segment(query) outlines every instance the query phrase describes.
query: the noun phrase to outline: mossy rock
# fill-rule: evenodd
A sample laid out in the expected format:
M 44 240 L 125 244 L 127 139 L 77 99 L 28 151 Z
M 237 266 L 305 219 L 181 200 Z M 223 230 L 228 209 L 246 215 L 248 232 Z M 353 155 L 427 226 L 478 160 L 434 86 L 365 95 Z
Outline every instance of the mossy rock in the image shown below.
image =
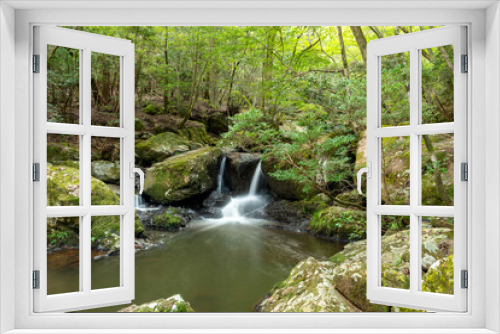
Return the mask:
M 149 313 L 159 313 L 182 312 L 195 312 L 191 306 L 189 302 L 185 301 L 181 295 L 177 294 L 166 299 L 160 299 L 143 304 L 138 306 L 136 305 L 132 305 L 124 308 L 118 311 L 119 312 Z
M 422 279 L 422 291 L 445 294 L 454 295 L 454 270 L 453 255 L 449 256 L 441 259 L 432 265 L 425 275 Z
M 360 310 L 356 307 L 340 293 L 338 292 L 332 279 L 335 267 L 333 263 L 325 261 L 321 262 L 311 257 L 297 264 L 287 279 L 276 284 L 265 299 L 256 306 L 256 310 L 262 312 L 359 312 Z
M 341 207 L 332 206 L 320 211 L 316 212 L 309 224 L 309 228 L 313 233 L 343 240 L 353 240 L 366 238 L 366 211 L 346 209 Z
M 137 161 L 144 165 L 151 165 L 154 163 L 162 161 L 170 156 L 177 155 L 192 150 L 201 148 L 204 145 L 192 141 L 172 132 L 165 132 L 151 137 L 136 144 L 135 147 L 135 153 Z
M 336 254 L 329 259 L 335 266 L 333 281 L 338 290 L 358 308 L 366 312 L 387 312 L 391 307 L 370 303 L 366 298 L 366 240 L 360 240 L 346 245 L 343 251 Z M 409 230 L 382 236 L 381 245 L 382 258 L 381 263 L 383 271 L 382 279 L 382 286 L 404 289 L 409 289 Z M 453 249 L 453 238 L 451 229 L 431 228 L 422 228 L 422 254 L 422 272 L 427 271 L 437 260 L 448 257 Z
M 135 120 L 135 130 L 136 132 L 140 132 L 144 130 L 145 129 L 145 125 L 144 124 L 140 119 L 136 117 Z
M 48 165 L 47 170 L 47 206 L 79 206 L 79 170 L 65 166 Z M 119 239 L 120 220 L 119 216 L 94 216 L 92 219 L 92 246 L 107 249 L 115 249 Z M 60 247 L 65 246 L 78 247 L 79 224 L 75 219 L 67 218 L 52 218 L 48 220 L 48 230 L 47 230 L 49 246 Z M 103 182 L 93 177 L 91 179 L 91 205 L 119 205 L 121 199 Z M 144 236 L 144 228 L 138 219 L 136 214 L 135 221 L 135 233 L 138 238 Z
M 323 210 L 327 208 L 332 204 L 332 200 L 326 195 L 322 193 L 321 193 L 314 196 L 310 199 L 299 201 L 299 203 L 301 203 L 304 212 L 310 215 L 314 214 L 315 212 Z
M 52 143 L 48 143 L 47 148 L 47 162 L 51 163 L 55 163 L 59 161 L 79 161 L 79 150 L 73 147 L 68 144 Z
M 196 143 L 204 144 L 208 145 L 212 144 L 212 142 L 206 131 L 205 125 L 202 123 L 192 121 L 190 124 L 195 126 L 186 127 L 181 129 L 176 130 L 177 134 L 186 139 Z
M 280 198 L 294 201 L 307 199 L 319 193 L 316 189 L 311 189 L 309 193 L 304 192 L 304 186 L 299 182 L 291 180 L 283 181 L 279 180 L 270 174 L 273 173 L 280 169 L 286 169 L 291 167 L 289 166 L 282 166 L 277 164 L 277 160 L 271 156 L 264 156 L 262 162 L 262 170 L 271 191 Z
M 92 176 L 102 181 L 106 182 L 115 183 L 120 181 L 120 162 L 113 162 L 101 160 L 91 162 L 91 168 Z
M 47 206 L 79 206 L 80 181 L 80 173 L 78 169 L 71 168 L 66 166 L 48 165 L 47 168 Z
M 216 179 L 218 171 L 219 158 L 221 154 L 221 150 L 213 147 L 207 147 L 188 152 L 168 158 L 162 162 L 155 164 L 146 171 L 146 175 L 144 192 L 156 201 L 165 204 L 180 202 L 199 196 L 206 195 L 216 187 Z
M 169 207 L 162 213 L 158 215 L 154 216 L 152 223 L 152 227 L 159 228 L 157 229 L 172 231 L 177 230 L 182 227 L 184 227 L 190 222 L 190 218 L 186 218 L 185 211 L 179 208 L 173 207 Z
M 146 114 L 155 115 L 161 114 L 165 111 L 164 110 L 161 106 L 150 104 L 144 107 L 144 111 Z

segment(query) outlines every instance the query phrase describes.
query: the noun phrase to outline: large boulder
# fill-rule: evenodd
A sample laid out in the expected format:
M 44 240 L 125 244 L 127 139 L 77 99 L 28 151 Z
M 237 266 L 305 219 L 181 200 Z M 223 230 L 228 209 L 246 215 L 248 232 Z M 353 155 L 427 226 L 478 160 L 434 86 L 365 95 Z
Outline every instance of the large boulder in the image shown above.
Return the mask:
M 344 250 L 331 257 L 330 261 L 336 264 L 333 281 L 338 290 L 357 307 L 366 312 L 388 311 L 388 306 L 373 304 L 366 299 L 366 240 L 354 242 L 346 245 Z M 383 271 L 381 279 L 383 286 L 404 289 L 409 289 L 409 249 L 410 241 L 409 230 L 391 233 L 382 237 L 381 248 L 382 259 L 381 263 Z M 449 229 L 431 228 L 422 228 L 422 273 L 428 271 L 432 265 L 440 259 L 445 258 L 453 253 L 453 231 Z
M 216 186 L 216 179 L 218 171 L 219 158 L 222 152 L 218 149 L 213 147 L 206 147 L 204 148 L 188 152 L 168 158 L 162 162 L 155 164 L 150 168 L 146 172 L 144 192 L 153 199 L 158 202 L 165 204 L 177 203 L 201 196 L 208 195 Z
M 91 162 L 91 168 L 92 176 L 102 181 L 112 183 L 116 183 L 120 181 L 120 162 L 113 162 L 101 160 Z
M 287 279 L 276 284 L 265 299 L 256 306 L 256 310 L 262 312 L 359 312 L 360 310 L 356 307 L 338 291 L 332 279 L 334 274 L 335 264 L 328 262 L 320 262 L 311 257 L 297 264 Z
M 197 122 L 192 121 L 188 123 L 191 126 L 178 129 L 177 128 L 176 133 L 182 137 L 196 143 L 204 144 L 208 145 L 213 143 L 212 142 L 206 131 L 204 124 Z
M 228 131 L 228 122 L 227 113 L 215 112 L 210 114 L 207 123 L 209 133 L 220 134 Z
M 79 179 L 80 173 L 78 169 L 65 166 L 51 165 L 47 165 L 47 206 L 79 206 L 79 190 L 80 186 Z M 119 216 L 94 216 L 91 221 L 92 227 L 92 246 L 97 248 L 113 250 L 119 247 L 120 223 Z M 47 236 L 50 247 L 60 247 L 67 246 L 78 247 L 78 240 L 80 224 L 78 220 L 71 217 L 65 217 L 61 218 L 49 218 L 48 223 Z M 91 177 L 91 201 L 92 205 L 120 205 L 120 199 L 105 183 L 98 179 Z M 136 237 L 144 237 L 144 229 L 136 214 L 135 221 L 135 231 Z
M 185 301 L 181 295 L 177 294 L 167 298 L 168 299 L 160 299 L 153 301 L 148 302 L 138 306 L 134 304 L 130 306 L 121 309 L 117 312 L 127 312 L 148 313 L 155 312 L 153 313 L 174 312 L 195 312 L 191 306 L 189 302 Z
M 309 224 L 310 230 L 315 234 L 331 237 L 340 240 L 350 240 L 366 238 L 366 211 L 357 210 L 353 210 L 335 206 L 331 206 L 315 214 Z
M 135 152 L 138 163 L 145 165 L 151 165 L 154 163 L 162 161 L 168 157 L 186 152 L 192 150 L 201 148 L 203 144 L 194 142 L 179 135 L 171 132 L 165 132 L 149 138 L 140 142 L 135 145 Z
M 283 199 L 294 200 L 301 200 L 305 199 L 309 197 L 303 190 L 304 188 L 302 184 L 296 181 L 289 180 L 283 181 L 278 180 L 270 174 L 278 170 L 279 168 L 274 158 L 270 156 L 263 159 L 262 166 L 262 170 L 265 176 L 268 186 L 272 193 L 278 197 Z M 311 189 L 311 196 L 318 194 L 318 191 L 314 189 Z
M 233 152 L 227 155 L 226 168 L 226 177 L 227 185 L 234 194 L 248 193 L 253 176 L 257 166 L 261 159 L 261 155 L 254 153 L 247 153 Z

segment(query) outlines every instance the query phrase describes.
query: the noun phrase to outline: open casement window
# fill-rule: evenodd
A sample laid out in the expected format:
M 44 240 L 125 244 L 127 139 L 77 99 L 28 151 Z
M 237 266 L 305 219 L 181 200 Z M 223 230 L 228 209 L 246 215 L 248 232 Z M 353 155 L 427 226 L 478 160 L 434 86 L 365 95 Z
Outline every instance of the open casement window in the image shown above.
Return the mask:
M 34 29 L 34 59 L 33 70 L 35 102 L 34 107 L 34 179 L 34 228 L 34 312 L 70 311 L 131 302 L 134 297 L 134 68 L 134 45 L 129 41 L 61 28 L 41 26 Z M 112 157 L 114 170 L 117 176 L 115 193 L 103 193 L 102 182 L 91 177 L 92 162 L 103 155 L 103 150 Z M 49 251 L 57 246 L 60 239 L 65 239 L 64 248 L 68 249 L 63 260 L 70 270 L 78 270 L 79 281 L 62 281 L 53 276 L 58 274 L 47 266 L 47 257 L 54 255 Z M 92 281 L 93 259 L 98 245 L 106 244 L 106 251 L 114 255 L 109 266 L 119 267 L 119 274 L 96 282 Z
M 466 126 L 467 97 L 466 72 L 466 27 L 445 27 L 372 41 L 368 44 L 367 57 L 367 169 L 367 222 L 368 226 L 367 271 L 367 297 L 372 303 L 435 311 L 466 311 L 466 290 L 461 285 L 462 271 L 467 269 L 466 261 L 467 185 L 462 175 L 466 167 L 462 163 L 467 163 Z M 447 249 L 440 250 L 447 256 L 439 263 L 429 255 L 430 238 L 440 238 L 439 232 L 453 240 Z M 389 259 L 383 256 L 388 247 L 400 247 L 406 250 L 401 259 Z M 436 291 L 428 274 L 431 269 L 435 280 L 445 280 L 449 286 L 448 290 Z M 386 245 L 384 235 L 400 233 L 401 244 Z M 407 79 L 395 82 L 395 77 Z M 394 233 L 395 224 L 399 231 Z

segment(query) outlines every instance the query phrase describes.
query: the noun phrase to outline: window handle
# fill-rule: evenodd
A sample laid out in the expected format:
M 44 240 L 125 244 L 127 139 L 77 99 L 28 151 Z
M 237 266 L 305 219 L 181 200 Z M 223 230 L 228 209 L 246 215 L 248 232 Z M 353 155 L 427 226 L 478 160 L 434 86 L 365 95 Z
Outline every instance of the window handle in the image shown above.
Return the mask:
M 367 162 L 367 167 L 359 169 L 357 173 L 357 189 L 359 194 L 363 194 L 362 191 L 361 186 L 362 180 L 362 176 L 365 172 L 367 175 L 367 179 L 371 178 L 371 162 Z
M 142 194 L 144 189 L 144 183 L 145 175 L 143 171 L 141 169 L 137 168 L 134 167 L 134 162 L 130 162 L 129 164 L 130 178 L 134 179 L 136 172 L 139 176 L 140 180 L 140 187 L 139 194 Z

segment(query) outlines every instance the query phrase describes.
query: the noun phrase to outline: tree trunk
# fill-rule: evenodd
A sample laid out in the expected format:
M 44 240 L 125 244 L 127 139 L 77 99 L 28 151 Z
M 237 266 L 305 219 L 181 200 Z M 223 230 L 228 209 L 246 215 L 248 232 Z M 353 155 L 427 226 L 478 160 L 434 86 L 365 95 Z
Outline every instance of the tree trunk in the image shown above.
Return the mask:
M 365 66 L 366 66 L 367 60 L 366 61 L 367 53 L 367 42 L 365 37 L 360 26 L 350 26 L 350 28 L 355 38 L 361 53 Z
M 263 64 L 262 75 L 262 81 L 261 104 L 261 108 L 265 115 L 266 112 L 266 103 L 269 86 L 269 82 L 271 81 L 272 77 L 273 56 L 276 33 L 275 27 L 272 27 L 267 30 L 266 35 L 267 42 L 266 49 L 266 57 Z
M 342 32 L 342 28 L 341 26 L 337 26 L 338 36 L 341 49 L 341 53 L 343 64 L 343 70 L 344 76 L 348 78 L 349 76 L 349 68 L 347 60 L 345 46 L 343 37 Z
M 163 95 L 163 103 L 164 113 L 168 113 L 169 105 L 169 98 L 168 94 L 169 88 L 169 54 L 168 56 L 169 48 L 169 28 L 168 26 L 164 28 L 166 32 L 165 40 L 164 55 L 166 68 L 165 73 L 165 77 Z

